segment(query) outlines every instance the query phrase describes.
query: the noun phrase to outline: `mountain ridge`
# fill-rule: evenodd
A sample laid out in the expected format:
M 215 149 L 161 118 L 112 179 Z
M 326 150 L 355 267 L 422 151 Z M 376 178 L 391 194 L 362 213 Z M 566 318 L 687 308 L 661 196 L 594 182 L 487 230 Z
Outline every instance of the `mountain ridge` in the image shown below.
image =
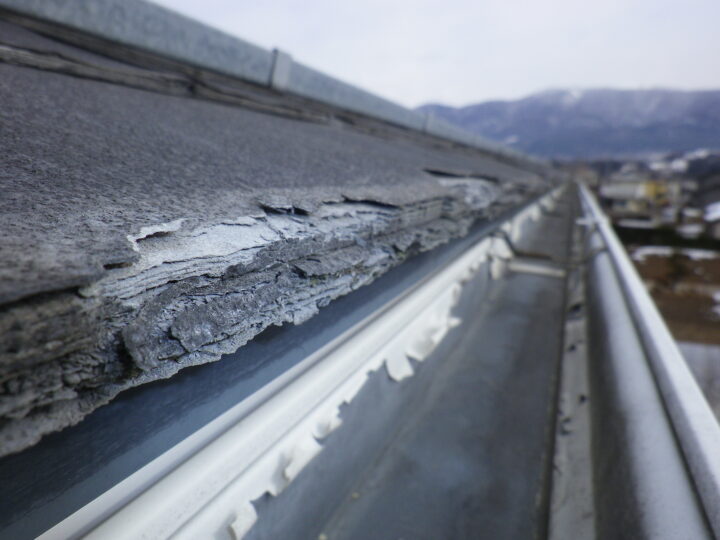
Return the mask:
M 452 107 L 439 104 L 428 104 L 417 108 L 421 111 L 428 112 L 484 137 L 505 144 L 523 152 L 551 158 L 580 158 L 625 157 L 705 148 L 720 149 L 720 90 L 679 90 L 663 88 L 636 90 L 624 90 L 604 88 L 586 89 L 550 89 L 515 100 L 493 100 L 460 107 Z

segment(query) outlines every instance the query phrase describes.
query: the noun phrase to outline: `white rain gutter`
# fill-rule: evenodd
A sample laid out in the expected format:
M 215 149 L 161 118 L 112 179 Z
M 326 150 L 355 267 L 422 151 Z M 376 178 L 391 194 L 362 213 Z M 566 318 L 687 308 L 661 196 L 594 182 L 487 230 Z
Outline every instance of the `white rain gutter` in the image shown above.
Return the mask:
M 684 456 L 694 484 L 714 533 L 720 539 L 720 427 L 708 403 L 694 378 L 668 329 L 623 247 L 614 232 L 608 220 L 587 188 L 581 184 L 580 189 L 582 201 L 591 220 L 590 225 L 595 227 L 601 236 L 610 257 L 647 355 L 664 403 Z
M 399 297 L 149 464 L 39 537 L 46 540 L 84 536 L 89 539 L 226 538 L 242 538 L 258 518 L 252 502 L 267 493 L 277 496 L 322 449 L 322 440 L 341 424 L 340 406 L 350 402 L 362 388 L 371 372 L 385 368 L 391 379 L 399 383 L 414 374 L 411 359 L 422 363 L 451 329 L 462 322 L 453 316 L 452 311 L 465 286 L 478 272 L 485 271 L 497 280 L 511 270 L 513 254 L 506 240 L 495 235 L 484 238 L 444 268 Z M 537 221 L 544 211 L 553 209 L 564 188 L 559 187 L 523 209 L 502 225 L 501 229 L 508 238 L 516 241 L 530 224 Z

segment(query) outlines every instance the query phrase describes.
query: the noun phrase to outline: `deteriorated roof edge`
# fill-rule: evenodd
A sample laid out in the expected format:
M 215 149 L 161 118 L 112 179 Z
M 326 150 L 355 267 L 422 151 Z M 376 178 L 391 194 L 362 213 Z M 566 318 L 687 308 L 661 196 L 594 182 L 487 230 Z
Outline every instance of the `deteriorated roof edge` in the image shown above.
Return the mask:
M 5 23 L 0 66 L 0 94 L 6 110 L 0 132 L 7 158 L 0 169 L 6 196 L 0 202 L 0 226 L 6 233 L 0 241 L 0 292 L 14 299 L 0 310 L 0 456 L 27 448 L 46 434 L 72 425 L 125 389 L 170 376 L 184 367 L 211 362 L 240 347 L 269 326 L 303 322 L 332 300 L 361 287 L 414 254 L 466 234 L 470 225 L 517 207 L 551 186 L 555 174 L 536 174 L 470 148 L 441 143 L 423 135 L 395 137 L 392 129 L 356 129 L 336 123 L 301 122 L 247 108 L 186 98 L 181 93 L 150 91 L 143 85 L 178 81 L 174 74 L 138 70 L 17 30 Z M 116 78 L 137 77 L 144 81 L 127 84 Z
M 0 456 L 33 446 L 42 436 L 74 424 L 125 389 L 172 376 L 183 368 L 214 361 L 238 349 L 271 325 L 301 324 L 334 299 L 366 285 L 409 257 L 466 234 L 474 222 L 516 208 L 548 187 L 537 183 L 530 194 L 510 182 L 500 185 L 471 178 L 464 183 L 454 179 L 447 197 L 419 204 L 397 207 L 350 201 L 324 204 L 309 213 L 293 213 L 282 207 L 268 207 L 266 212 L 203 228 L 184 228 L 181 221 L 143 230 L 131 240 L 138 257 L 133 263 L 107 271 L 103 278 L 78 292 L 61 292 L 30 303 L 18 303 L 0 313 L 0 325 L 8 345 L 0 350 L 0 376 L 4 390 L 0 395 Z

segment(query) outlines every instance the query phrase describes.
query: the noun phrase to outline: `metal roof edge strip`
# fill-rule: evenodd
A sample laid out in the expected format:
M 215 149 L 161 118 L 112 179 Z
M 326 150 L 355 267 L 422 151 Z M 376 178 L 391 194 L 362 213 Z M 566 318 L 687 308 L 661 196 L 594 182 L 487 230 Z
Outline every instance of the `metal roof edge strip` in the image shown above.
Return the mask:
M 258 83 L 267 84 L 272 64 L 272 54 L 268 51 L 162 7 L 142 0 L 90 0 L 79 2 L 69 2 L 61 0 L 0 0 L 0 6 L 21 14 L 46 20 L 123 44 L 132 46 L 196 65 L 205 67 Z
M 27 16 L 46 20 L 110 40 L 270 87 L 280 91 L 285 91 L 441 138 L 477 148 L 506 158 L 519 160 L 543 166 L 548 164 L 543 160 L 526 155 L 468 132 L 437 117 L 415 111 L 294 61 L 289 55 L 280 51 L 269 51 L 160 6 L 141 0 L 85 0 L 81 2 L 69 2 L 61 0 L 0 0 L 0 7 Z

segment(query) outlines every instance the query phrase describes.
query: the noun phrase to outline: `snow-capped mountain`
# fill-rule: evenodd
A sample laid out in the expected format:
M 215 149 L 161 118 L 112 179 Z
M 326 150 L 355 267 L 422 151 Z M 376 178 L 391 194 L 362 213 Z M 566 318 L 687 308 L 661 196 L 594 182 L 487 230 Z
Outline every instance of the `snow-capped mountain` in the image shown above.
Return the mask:
M 522 151 L 546 157 L 583 157 L 628 156 L 656 152 L 683 151 L 702 147 L 720 149 L 720 91 L 629 90 L 593 89 L 589 90 L 550 90 L 512 101 L 492 101 L 456 108 L 435 104 L 421 106 L 420 110 L 427 111 L 485 137 L 514 147 Z

